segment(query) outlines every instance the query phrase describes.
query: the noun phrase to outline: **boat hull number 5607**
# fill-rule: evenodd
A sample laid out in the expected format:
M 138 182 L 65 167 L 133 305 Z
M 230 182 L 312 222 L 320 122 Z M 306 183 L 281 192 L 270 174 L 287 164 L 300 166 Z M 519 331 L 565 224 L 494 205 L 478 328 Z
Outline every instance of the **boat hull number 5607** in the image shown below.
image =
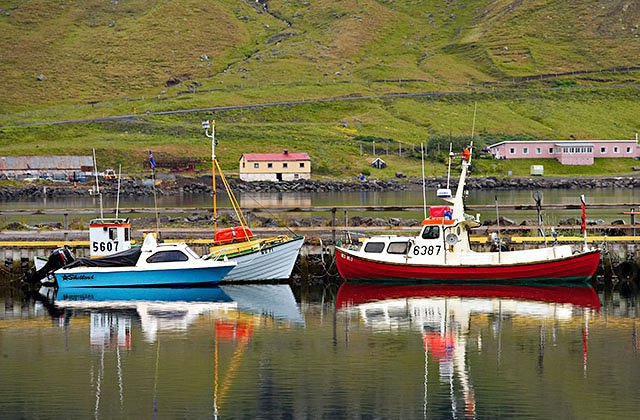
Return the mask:
M 441 245 L 424 245 L 420 246 L 415 246 L 413 249 L 413 255 L 439 255 L 439 254 L 441 250 Z
M 106 241 L 108 242 L 100 241 L 96 241 L 92 242 L 92 248 L 93 252 L 113 252 L 118 251 L 118 241 Z

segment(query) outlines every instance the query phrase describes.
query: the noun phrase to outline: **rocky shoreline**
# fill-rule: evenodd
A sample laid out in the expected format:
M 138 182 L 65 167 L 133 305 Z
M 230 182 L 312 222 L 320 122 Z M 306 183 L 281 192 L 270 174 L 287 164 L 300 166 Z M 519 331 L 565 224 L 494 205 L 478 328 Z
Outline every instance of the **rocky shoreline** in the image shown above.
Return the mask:
M 272 182 L 265 181 L 245 182 L 235 179 L 229 179 L 229 182 L 235 192 L 330 192 L 419 190 L 422 186 L 422 179 L 388 180 L 369 180 L 364 182 L 348 181 L 323 181 L 307 180 Z M 488 190 L 497 189 L 504 190 L 571 189 L 580 190 L 598 188 L 633 188 L 640 187 L 640 177 L 629 176 L 621 177 L 573 178 L 517 177 L 504 178 L 488 177 L 474 177 L 467 180 L 467 188 L 475 190 Z M 0 202 L 33 197 L 89 196 L 94 194 L 94 185 L 91 181 L 74 185 L 63 183 L 42 183 L 0 187 Z M 173 177 L 158 181 L 155 192 L 160 195 L 193 194 L 208 194 L 212 192 L 211 177 L 190 178 L 182 177 Z M 121 196 L 151 196 L 154 192 L 153 186 L 150 180 L 135 180 L 127 179 L 122 181 L 120 191 Z M 100 184 L 101 194 L 115 196 L 117 192 L 117 182 L 111 181 Z M 427 189 L 439 188 L 446 184 L 446 178 L 429 178 L 425 180 Z M 455 186 L 458 180 L 452 179 L 451 184 Z

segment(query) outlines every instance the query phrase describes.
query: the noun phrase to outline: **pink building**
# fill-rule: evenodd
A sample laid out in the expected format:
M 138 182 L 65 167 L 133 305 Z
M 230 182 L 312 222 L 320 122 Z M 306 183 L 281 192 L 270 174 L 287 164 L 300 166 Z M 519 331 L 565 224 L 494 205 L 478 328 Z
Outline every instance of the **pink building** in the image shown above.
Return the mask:
M 499 159 L 534 158 L 556 158 L 561 164 L 570 165 L 592 165 L 595 158 L 640 158 L 640 146 L 637 140 L 620 140 L 562 141 L 558 140 L 546 141 L 506 141 L 490 145 L 489 150 L 493 157 Z

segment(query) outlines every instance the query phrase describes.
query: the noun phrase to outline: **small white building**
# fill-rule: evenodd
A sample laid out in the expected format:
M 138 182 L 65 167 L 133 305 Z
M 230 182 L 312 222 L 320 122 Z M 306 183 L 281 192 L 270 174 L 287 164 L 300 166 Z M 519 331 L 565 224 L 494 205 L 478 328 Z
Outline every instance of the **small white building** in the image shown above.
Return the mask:
M 47 176 L 47 177 L 62 176 L 62 179 L 67 179 L 75 175 L 77 176 L 84 173 L 93 171 L 93 160 L 92 156 L 0 156 L 0 175 L 12 179 L 35 178 Z
M 239 164 L 239 175 L 241 180 L 246 181 L 286 181 L 302 179 L 310 179 L 311 171 L 311 162 L 308 153 L 289 153 L 286 149 L 281 153 L 269 153 L 265 154 L 255 153 L 247 153 L 242 155 Z

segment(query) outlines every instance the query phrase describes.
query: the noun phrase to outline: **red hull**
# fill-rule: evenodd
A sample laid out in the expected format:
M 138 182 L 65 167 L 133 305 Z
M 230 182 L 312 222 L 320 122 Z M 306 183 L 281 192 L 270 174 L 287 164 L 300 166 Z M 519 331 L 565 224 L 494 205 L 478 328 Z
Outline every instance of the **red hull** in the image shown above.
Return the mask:
M 381 262 L 344 253 L 341 249 L 336 249 L 336 265 L 341 276 L 346 280 L 437 280 L 469 280 L 559 280 L 563 281 L 576 280 L 585 280 L 594 275 L 600 262 L 600 254 L 598 250 L 559 260 L 527 264 L 520 264 L 493 266 L 441 266 L 398 264 Z
M 497 284 L 488 285 L 448 284 L 410 285 L 382 285 L 343 283 L 339 288 L 336 298 L 336 305 L 337 309 L 355 305 L 384 300 L 412 298 L 449 297 L 486 298 L 497 298 L 536 301 L 553 303 L 568 304 L 599 310 L 600 302 L 595 290 L 590 285 L 572 286 L 511 285 Z

